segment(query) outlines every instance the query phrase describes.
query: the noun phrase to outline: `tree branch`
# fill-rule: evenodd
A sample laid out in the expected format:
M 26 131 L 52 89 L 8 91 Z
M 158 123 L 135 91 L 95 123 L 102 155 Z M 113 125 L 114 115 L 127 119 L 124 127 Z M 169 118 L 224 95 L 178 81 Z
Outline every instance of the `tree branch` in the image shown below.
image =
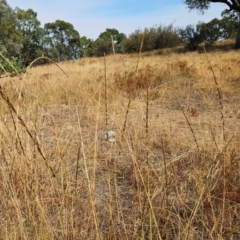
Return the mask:
M 240 12 L 240 5 L 238 1 L 239 0 L 210 0 L 210 2 L 212 2 L 217 3 L 217 2 L 226 4 L 228 6 L 230 11 L 235 10 L 239 12 Z

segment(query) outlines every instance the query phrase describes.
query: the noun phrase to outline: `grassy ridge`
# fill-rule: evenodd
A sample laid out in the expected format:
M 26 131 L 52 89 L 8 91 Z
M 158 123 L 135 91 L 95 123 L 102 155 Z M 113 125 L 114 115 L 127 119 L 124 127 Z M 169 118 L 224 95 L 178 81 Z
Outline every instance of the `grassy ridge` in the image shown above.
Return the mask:
M 2 80 L 0 113 L 0 148 L 1 152 L 0 175 L 0 203 L 1 215 L 0 236 L 4 239 L 232 239 L 240 237 L 239 226 L 240 222 L 239 151 L 240 102 L 239 61 L 239 53 L 234 51 L 223 53 L 199 54 L 195 53 L 160 56 L 145 56 L 140 58 L 138 69 L 138 55 L 116 55 L 103 58 L 91 58 L 61 63 L 59 65 L 69 76 L 64 75 L 59 68 L 53 65 L 30 68 L 27 74 L 23 76 L 20 82 L 18 78 Z M 108 129 L 116 132 L 116 142 L 108 142 L 103 135 Z

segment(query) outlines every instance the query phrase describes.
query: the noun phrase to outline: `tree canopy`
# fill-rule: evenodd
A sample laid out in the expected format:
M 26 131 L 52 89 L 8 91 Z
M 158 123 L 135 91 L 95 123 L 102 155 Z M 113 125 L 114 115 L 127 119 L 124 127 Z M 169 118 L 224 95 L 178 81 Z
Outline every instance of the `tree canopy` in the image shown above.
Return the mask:
M 196 9 L 203 13 L 203 12 L 209 8 L 211 3 L 222 3 L 226 5 L 228 11 L 234 11 L 240 13 L 240 5 L 239 0 L 186 0 L 184 1 L 187 6 L 188 6 L 190 10 Z M 238 22 L 238 33 L 236 39 L 235 48 L 240 48 L 240 25 Z
M 221 3 L 226 4 L 230 11 L 233 10 L 240 12 L 240 5 L 238 1 L 239 0 L 185 0 L 185 2 L 191 10 L 193 9 L 197 9 L 203 12 L 209 8 L 211 3 Z
M 5 0 L 0 0 L 0 44 L 1 48 L 3 48 L 7 50 L 7 57 L 11 57 L 9 56 L 15 57 L 17 52 L 20 50 L 21 46 L 21 36 L 18 30 L 17 29 L 17 19 L 15 14 L 13 10 L 7 3 Z
M 32 10 L 33 9 L 28 9 L 27 11 L 17 8 L 16 7 L 15 11 L 18 23 L 17 27 L 21 36 L 21 42 L 22 46 L 19 53 L 19 59 L 22 61 L 23 65 L 27 66 L 31 62 L 38 57 L 42 55 L 42 44 L 44 33 L 43 29 L 40 27 L 41 23 L 40 22 L 37 18 L 37 13 Z
M 21 35 L 17 28 L 18 24 L 16 16 L 13 10 L 7 3 L 8 2 L 4 0 L 0 0 L 0 53 L 2 54 L 9 59 L 16 68 L 17 68 L 16 64 L 20 66 L 18 58 L 20 50 L 21 50 L 22 46 L 21 39 Z M 0 62 L 1 66 L 6 70 L 4 71 L 1 67 L 0 71 L 0 75 L 5 73 L 5 71 L 10 72 L 11 72 L 12 69 L 10 65 L 5 61 L 1 58 L 0 57 Z
M 52 23 L 48 23 L 44 25 L 45 34 L 46 34 L 44 47 L 45 47 L 46 54 L 50 57 L 59 61 L 63 60 L 76 59 L 80 57 L 80 37 L 79 33 L 75 30 L 72 24 L 61 20 L 56 20 L 56 21 Z
M 108 28 L 103 32 L 101 33 L 96 41 L 96 55 L 101 56 L 105 53 L 105 54 L 109 54 L 113 52 L 112 45 L 113 44 L 114 44 L 115 52 L 118 53 L 122 53 L 122 41 L 126 39 L 126 35 L 124 33 L 120 33 L 117 29 L 111 28 L 112 29 Z

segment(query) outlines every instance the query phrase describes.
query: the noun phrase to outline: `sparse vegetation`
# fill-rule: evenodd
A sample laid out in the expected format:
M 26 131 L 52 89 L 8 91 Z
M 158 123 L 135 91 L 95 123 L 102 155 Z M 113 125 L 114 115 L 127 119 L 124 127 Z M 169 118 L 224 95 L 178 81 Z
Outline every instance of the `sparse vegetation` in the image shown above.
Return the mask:
M 0 203 L 1 215 L 0 236 L 4 239 L 212 239 L 238 239 L 240 235 L 239 226 L 240 194 L 239 179 L 240 155 L 239 148 L 240 140 L 239 129 L 240 125 L 239 98 L 239 53 L 232 51 L 206 55 L 194 53 L 154 56 L 114 55 L 103 58 L 89 58 L 59 63 L 60 69 L 52 65 L 33 67 L 27 70 L 20 82 L 19 77 L 2 79 L 0 93 L 1 98 L 0 111 L 0 160 Z M 102 132 L 111 130 L 116 133 L 116 141 L 110 142 L 101 137 Z

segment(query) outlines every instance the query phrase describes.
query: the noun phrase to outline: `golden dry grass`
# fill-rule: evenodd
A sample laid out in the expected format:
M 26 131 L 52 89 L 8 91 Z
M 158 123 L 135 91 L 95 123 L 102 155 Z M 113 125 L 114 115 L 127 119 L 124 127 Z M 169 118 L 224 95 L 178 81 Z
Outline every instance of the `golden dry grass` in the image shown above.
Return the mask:
M 60 67 L 67 73 L 68 78 L 56 66 L 52 65 L 31 68 L 21 82 L 17 77 L 13 80 L 7 79 L 1 82 L 0 129 L 0 188 L 1 192 L 0 199 L 0 239 L 205 239 L 240 239 L 240 189 L 239 185 L 240 171 L 239 131 L 240 123 L 240 86 L 239 53 L 233 51 L 228 53 L 198 54 L 171 54 L 164 56 L 142 56 L 137 70 L 138 57 L 134 55 L 116 55 L 106 57 L 106 66 L 103 58 L 91 58 L 60 63 Z M 117 142 L 108 142 L 101 136 L 104 130 L 114 130 L 117 134 Z M 217 87 L 223 98 L 219 99 Z

